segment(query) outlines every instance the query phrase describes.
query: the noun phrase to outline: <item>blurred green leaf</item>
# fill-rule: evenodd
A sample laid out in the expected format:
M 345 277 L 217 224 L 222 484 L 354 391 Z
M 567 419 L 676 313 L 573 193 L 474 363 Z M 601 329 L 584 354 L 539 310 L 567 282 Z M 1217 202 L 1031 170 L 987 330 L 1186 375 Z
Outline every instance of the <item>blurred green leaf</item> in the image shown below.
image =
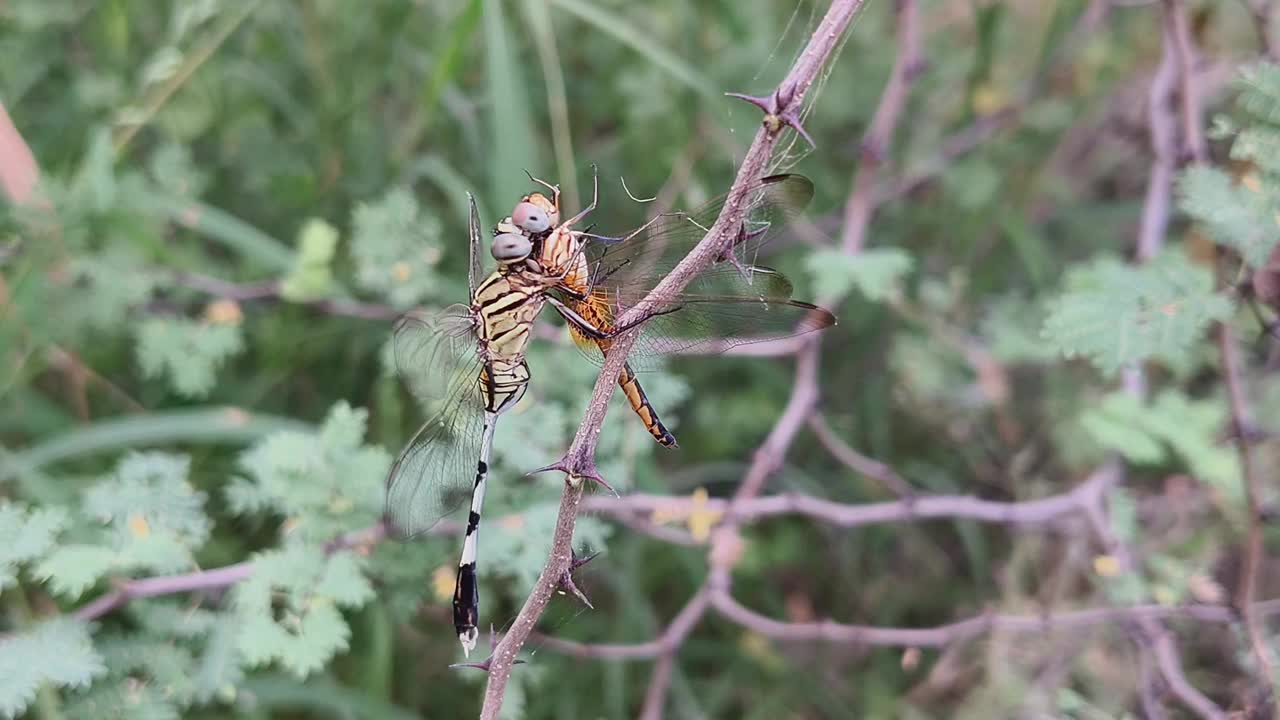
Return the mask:
M 398 307 L 409 307 L 439 292 L 441 282 L 437 270 L 442 254 L 442 246 L 457 248 L 460 257 L 465 257 L 467 252 L 466 234 L 459 234 L 456 242 L 449 243 L 443 235 L 442 225 L 434 215 L 423 212 L 411 194 L 402 188 L 395 188 L 375 203 L 360 204 L 355 211 L 350 251 L 356 270 L 356 282 L 362 289 L 379 294 Z
M 1050 304 L 1043 331 L 1043 336 L 1063 354 L 1087 356 L 1103 372 L 1114 373 L 1123 367 L 1151 358 L 1159 359 L 1183 354 L 1205 331 L 1211 322 L 1230 317 L 1233 305 L 1228 298 L 1214 291 L 1212 275 L 1206 270 L 1192 265 L 1179 250 L 1169 251 L 1140 267 L 1128 265 L 1110 258 L 1099 259 L 1088 266 L 1070 269 L 1064 284 L 1065 292 Z
M 1271 200 L 1260 193 L 1235 184 L 1226 173 L 1215 168 L 1197 166 L 1188 169 L 1181 178 L 1179 185 L 1181 204 L 1184 211 L 1204 223 L 1216 241 L 1237 250 L 1247 263 L 1255 267 L 1262 267 L 1280 237 L 1280 226 Z
M 20 564 L 37 561 L 54 548 L 58 536 L 67 525 L 66 513 L 61 508 L 51 508 L 30 510 L 6 501 L 0 501 L 0 592 L 16 583 Z
M 280 430 L 304 430 L 307 426 L 298 420 L 253 414 L 234 406 L 157 412 L 139 416 L 100 420 L 86 427 L 73 430 L 10 456 L 6 460 L 7 473 L 0 473 L 0 481 L 22 474 L 38 472 L 53 464 L 101 452 L 178 442 L 205 443 L 245 443 Z
M 216 382 L 215 373 L 230 357 L 242 351 L 243 341 L 240 326 L 232 324 L 219 324 L 182 319 L 153 318 L 143 321 L 138 330 L 137 358 L 145 375 L 150 378 L 167 377 L 172 388 L 179 394 L 190 397 L 205 397 L 214 389 Z
M 35 698 L 37 690 L 46 683 L 59 687 L 86 687 L 95 678 L 107 672 L 103 660 L 93 648 L 88 627 L 84 624 L 63 618 L 45 622 L 27 631 L 0 639 L 0 715 L 11 717 L 19 716 Z
M 294 302 L 303 302 L 324 297 L 332 292 L 334 285 L 332 267 L 338 240 L 338 231 L 326 222 L 313 218 L 306 222 L 299 234 L 297 255 L 292 270 L 281 282 L 281 297 Z
M 810 255 L 805 262 L 813 279 L 815 295 L 825 298 L 842 298 L 852 289 L 856 289 L 872 302 L 889 299 L 897 291 L 901 279 L 910 272 L 913 266 L 913 260 L 906 252 L 895 248 L 869 250 L 853 255 L 836 250 L 821 250 Z

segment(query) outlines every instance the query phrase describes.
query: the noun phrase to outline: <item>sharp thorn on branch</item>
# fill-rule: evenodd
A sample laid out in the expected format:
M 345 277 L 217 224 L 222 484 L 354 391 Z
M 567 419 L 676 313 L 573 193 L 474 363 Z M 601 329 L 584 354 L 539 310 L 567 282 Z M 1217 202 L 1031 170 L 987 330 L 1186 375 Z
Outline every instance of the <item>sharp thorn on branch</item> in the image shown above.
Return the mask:
M 594 552 L 584 557 L 577 555 L 576 551 L 572 551 L 571 560 L 569 568 L 570 573 L 584 566 L 600 555 L 600 551 Z
M 594 606 L 576 584 L 572 577 L 571 570 L 566 570 L 561 576 L 558 583 L 562 592 L 567 592 L 573 595 L 589 609 L 594 610 Z
M 776 94 L 772 94 L 768 96 L 755 96 L 743 93 L 729 92 L 726 96 L 742 100 L 758 108 L 768 116 L 776 116 L 778 111 L 777 98 Z
M 570 471 L 563 458 L 551 464 L 526 472 L 524 477 L 529 477 L 546 472 L 555 471 L 563 472 L 568 474 Z

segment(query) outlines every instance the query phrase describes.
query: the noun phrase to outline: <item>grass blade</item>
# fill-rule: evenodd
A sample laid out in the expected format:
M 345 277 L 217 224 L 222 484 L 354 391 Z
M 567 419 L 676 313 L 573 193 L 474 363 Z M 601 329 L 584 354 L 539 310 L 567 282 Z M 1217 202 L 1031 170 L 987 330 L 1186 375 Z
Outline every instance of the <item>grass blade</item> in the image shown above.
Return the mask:
M 699 72 L 670 50 L 652 41 L 652 35 L 637 28 L 624 19 L 594 4 L 577 0 L 552 0 L 554 5 L 572 14 L 635 50 L 680 82 L 698 93 L 709 96 L 718 95 L 715 87 L 709 78 Z
M 490 190 L 496 207 L 505 208 L 514 205 L 528 184 L 523 171 L 537 172 L 534 135 L 528 110 L 528 99 L 524 92 L 525 85 L 514 52 L 514 41 L 507 30 L 502 0 L 485 0 L 484 22 L 491 144 L 494 154 L 489 163 L 491 174 Z M 490 223 L 494 218 L 486 218 L 483 222 Z
M 258 415 L 236 407 L 227 406 L 151 413 L 102 421 L 70 431 L 30 448 L 9 455 L 0 471 L 0 482 L 27 473 L 34 473 L 55 463 L 101 452 L 175 443 L 210 444 L 235 444 L 253 442 L 270 433 L 282 430 L 306 431 L 310 427 L 301 421 L 266 415 Z

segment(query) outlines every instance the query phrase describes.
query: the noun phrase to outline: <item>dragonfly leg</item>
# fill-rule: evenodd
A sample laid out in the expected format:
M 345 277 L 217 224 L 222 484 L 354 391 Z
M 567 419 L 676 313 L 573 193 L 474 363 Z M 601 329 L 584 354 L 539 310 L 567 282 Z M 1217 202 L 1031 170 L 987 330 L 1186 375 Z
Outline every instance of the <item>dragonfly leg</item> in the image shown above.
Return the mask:
M 593 193 L 591 203 L 572 218 L 562 224 L 570 226 L 579 222 L 597 207 L 598 193 L 598 167 L 593 163 Z
M 571 323 L 584 335 L 593 340 L 602 340 L 611 339 L 646 322 L 651 318 L 676 312 L 682 308 L 678 305 L 674 307 L 647 313 L 642 317 L 624 326 L 620 326 L 606 330 L 599 327 L 554 297 L 548 296 L 547 300 L 567 322 Z
M 560 203 L 561 191 L 558 184 L 554 185 L 534 176 L 525 168 L 525 173 L 530 180 L 535 183 L 541 185 L 546 188 L 552 193 L 556 214 L 559 215 L 561 208 Z

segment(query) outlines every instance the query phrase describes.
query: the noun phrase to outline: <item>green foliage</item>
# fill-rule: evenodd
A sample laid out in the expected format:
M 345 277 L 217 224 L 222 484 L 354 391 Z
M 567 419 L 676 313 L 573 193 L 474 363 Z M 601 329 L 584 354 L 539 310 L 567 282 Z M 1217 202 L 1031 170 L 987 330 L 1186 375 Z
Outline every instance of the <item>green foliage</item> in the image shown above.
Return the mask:
M 368 413 L 339 401 L 332 409 L 319 429 L 314 432 L 281 432 L 270 435 L 242 454 L 238 463 L 247 476 L 234 479 L 225 490 L 227 501 L 233 512 L 244 515 L 269 512 L 289 519 L 291 540 L 321 544 L 346 531 L 373 524 L 381 516 L 383 483 L 392 459 L 385 449 L 363 444 Z
M 142 322 L 138 329 L 137 359 L 145 376 L 152 378 L 166 377 L 174 391 L 185 396 L 198 398 L 207 396 L 216 386 L 216 371 L 232 356 L 243 350 L 243 336 L 239 325 L 203 322 L 186 319 L 151 318 Z
M 853 256 L 837 250 L 826 250 L 815 252 L 809 256 L 806 262 L 807 268 L 814 279 L 814 293 L 824 298 L 840 298 L 855 288 L 868 299 L 874 301 L 883 301 L 890 298 L 897 291 L 900 280 L 912 270 L 913 261 L 910 255 L 897 248 L 870 249 Z
M 1070 270 L 1064 284 L 1064 293 L 1051 303 L 1043 331 L 1044 338 L 1067 356 L 1081 355 L 1088 358 L 1102 371 L 1113 374 L 1120 369 L 1149 359 L 1174 361 L 1201 337 L 1211 322 L 1229 317 L 1232 310 L 1231 300 L 1214 291 L 1212 275 L 1208 270 L 1192 265 L 1180 251 L 1170 251 L 1144 265 L 1131 266 L 1110 258 L 1102 258 L 1087 266 Z
M 65 511 L 59 508 L 48 508 L 31 510 L 6 501 L 0 501 L 0 592 L 16 583 L 20 566 L 43 557 L 53 548 L 59 535 L 68 523 Z
M 103 658 L 94 648 L 87 625 L 68 619 L 57 619 L 42 623 L 25 632 L 0 639 L 0 715 L 11 718 L 20 715 L 34 699 L 39 688 L 46 683 L 58 687 L 78 688 L 88 686 L 93 680 L 106 672 Z
M 362 203 L 355 210 L 351 252 L 355 267 L 355 279 L 360 288 L 380 294 L 396 307 L 407 307 L 432 295 L 439 282 L 435 269 L 441 258 L 442 227 L 436 217 L 421 210 L 413 195 L 402 189 L 393 189 L 375 203 Z M 460 257 L 466 257 L 467 247 L 466 234 L 459 234 L 455 242 L 446 244 L 457 249 Z
M 202 546 L 209 536 L 211 525 L 203 510 L 205 494 L 192 488 L 187 479 L 189 464 L 188 458 L 158 453 L 134 453 L 125 457 L 114 472 L 86 490 L 81 512 L 90 522 L 81 535 L 94 542 L 61 544 L 37 565 L 36 573 L 59 594 L 76 598 L 108 572 L 146 571 L 157 574 L 166 574 L 191 569 L 193 565 L 192 552 Z
M 1280 225 L 1276 220 L 1276 203 L 1274 198 L 1235 184 L 1225 172 L 1216 168 L 1204 167 L 1192 167 L 1184 173 L 1180 181 L 1181 204 L 1184 211 L 1205 224 L 1215 240 L 1238 251 L 1247 263 L 1260 267 L 1266 260 L 1280 235 Z
M 1128 393 L 1111 393 L 1082 415 L 1080 421 L 1085 430 L 1103 447 L 1119 452 L 1131 461 L 1140 464 L 1158 464 L 1168 462 L 1174 454 L 1193 475 L 1209 483 L 1235 505 L 1241 500 L 1238 459 L 1233 449 L 1221 441 L 1227 420 L 1225 404 L 1218 399 L 1192 400 L 1180 392 L 1169 390 L 1159 394 L 1152 402 L 1145 403 Z
M 360 572 L 360 563 L 353 555 L 345 553 L 326 556 L 320 548 L 294 546 L 284 550 L 260 554 L 253 561 L 253 575 L 237 587 L 234 600 L 235 611 L 240 620 L 237 632 L 236 646 L 250 668 L 276 662 L 298 677 L 304 677 L 322 668 L 336 652 L 347 648 L 351 631 L 338 608 L 358 608 L 373 596 L 373 589 Z
M 303 227 L 299 234 L 297 255 L 294 266 L 281 283 L 281 295 L 286 299 L 297 302 L 321 298 L 330 293 L 333 285 L 332 263 L 338 242 L 338 231 L 320 219 L 310 219 Z

